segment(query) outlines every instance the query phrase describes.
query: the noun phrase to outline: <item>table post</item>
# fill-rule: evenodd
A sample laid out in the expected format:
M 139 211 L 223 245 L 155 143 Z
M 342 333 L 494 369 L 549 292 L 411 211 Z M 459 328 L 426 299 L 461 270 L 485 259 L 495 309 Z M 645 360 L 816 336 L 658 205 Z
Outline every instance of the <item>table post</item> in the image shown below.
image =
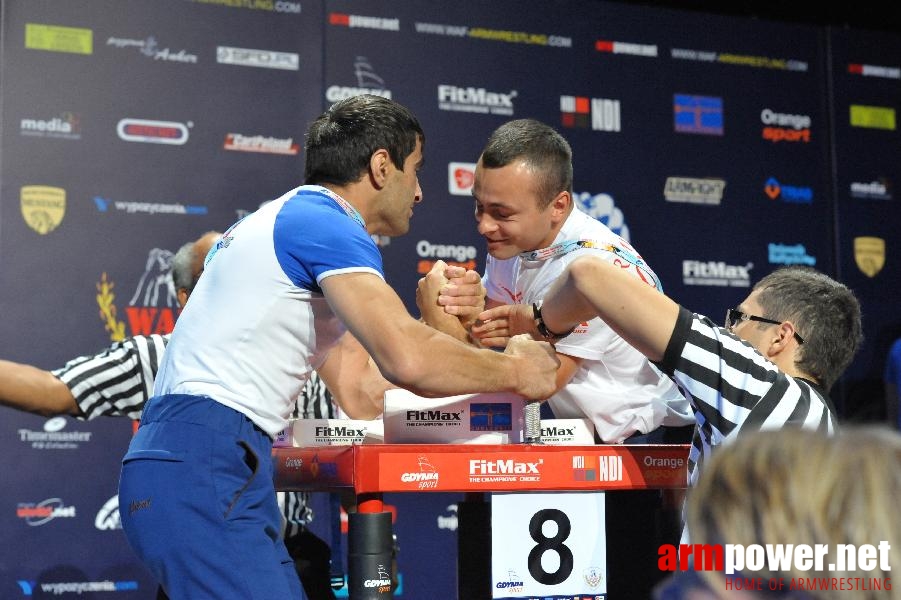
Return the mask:
M 393 546 L 392 516 L 390 512 L 383 512 L 382 494 L 358 494 L 357 511 L 348 514 L 348 585 L 349 597 L 354 600 L 386 600 L 392 597 L 392 568 Z

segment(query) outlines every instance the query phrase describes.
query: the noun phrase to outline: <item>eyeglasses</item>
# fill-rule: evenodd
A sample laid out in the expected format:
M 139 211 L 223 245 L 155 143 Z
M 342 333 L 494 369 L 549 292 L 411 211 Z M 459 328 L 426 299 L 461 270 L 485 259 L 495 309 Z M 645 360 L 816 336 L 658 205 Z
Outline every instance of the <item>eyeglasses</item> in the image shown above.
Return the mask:
M 754 321 L 772 324 L 780 324 L 783 322 L 775 320 L 747 314 L 736 309 L 728 309 L 726 315 L 725 324 L 725 328 L 730 331 L 734 331 L 734 329 L 741 321 Z M 794 336 L 800 345 L 804 343 L 803 338 L 796 332 L 794 332 Z

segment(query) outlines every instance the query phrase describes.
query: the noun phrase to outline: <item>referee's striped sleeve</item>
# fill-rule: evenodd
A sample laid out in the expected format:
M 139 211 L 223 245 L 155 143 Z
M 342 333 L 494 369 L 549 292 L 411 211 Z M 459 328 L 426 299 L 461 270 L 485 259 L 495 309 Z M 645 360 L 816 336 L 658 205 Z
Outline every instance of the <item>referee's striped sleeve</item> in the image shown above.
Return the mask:
M 122 416 L 139 420 L 145 404 L 152 394 L 154 381 L 168 341 L 169 335 L 152 334 L 147 336 L 135 336 L 116 343 L 97 355 L 79 357 L 70 361 L 62 368 L 52 371 L 70 390 L 81 412 L 77 418 L 88 420 L 101 416 Z

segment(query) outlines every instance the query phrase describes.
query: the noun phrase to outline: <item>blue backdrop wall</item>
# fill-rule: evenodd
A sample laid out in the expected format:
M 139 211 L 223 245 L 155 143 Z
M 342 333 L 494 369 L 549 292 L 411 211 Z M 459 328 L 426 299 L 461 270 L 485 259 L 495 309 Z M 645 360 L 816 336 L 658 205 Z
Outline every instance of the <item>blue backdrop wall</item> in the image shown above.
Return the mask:
M 486 250 L 475 230 L 469 191 L 473 164 L 490 131 L 508 119 L 532 116 L 557 127 L 575 149 L 575 190 L 582 207 L 628 237 L 661 276 L 665 290 L 680 303 L 716 319 L 745 296 L 752 283 L 780 264 L 810 264 L 850 284 L 864 304 L 866 345 L 832 395 L 846 420 L 881 419 L 880 373 L 888 345 L 901 331 L 896 298 L 901 276 L 896 245 L 901 216 L 894 182 L 901 176 L 901 138 L 895 118 L 901 102 L 901 35 L 744 19 L 614 3 L 567 0 L 421 3 L 371 0 L 4 0 L 0 49 L 0 358 L 51 368 L 131 334 L 170 331 L 178 314 L 167 276 L 172 256 L 181 244 L 210 229 L 224 230 L 238 218 L 301 182 L 303 133 L 313 117 L 339 98 L 363 92 L 387 95 L 412 108 L 425 127 L 427 165 L 420 177 L 426 200 L 417 208 L 409 235 L 382 242 L 387 276 L 413 312 L 415 281 L 439 258 L 482 269 Z M 118 523 L 116 491 L 119 462 L 132 431 L 125 420 L 44 419 L 0 408 L 0 440 L 4 477 L 0 502 L 0 598 L 81 593 L 79 597 L 153 598 L 154 584 L 131 554 Z M 456 496 L 442 495 L 388 498 L 398 509 L 404 598 L 453 597 Z

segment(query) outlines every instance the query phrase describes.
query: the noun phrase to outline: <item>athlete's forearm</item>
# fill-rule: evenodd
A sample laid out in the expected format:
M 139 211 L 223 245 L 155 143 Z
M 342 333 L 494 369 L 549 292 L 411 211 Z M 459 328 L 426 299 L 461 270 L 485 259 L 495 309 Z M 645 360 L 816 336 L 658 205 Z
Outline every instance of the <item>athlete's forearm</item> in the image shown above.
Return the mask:
M 32 366 L 4 360 L 0 360 L 0 405 L 31 413 L 47 416 L 62 414 L 77 415 L 79 411 L 75 399 L 67 386 L 50 372 Z

